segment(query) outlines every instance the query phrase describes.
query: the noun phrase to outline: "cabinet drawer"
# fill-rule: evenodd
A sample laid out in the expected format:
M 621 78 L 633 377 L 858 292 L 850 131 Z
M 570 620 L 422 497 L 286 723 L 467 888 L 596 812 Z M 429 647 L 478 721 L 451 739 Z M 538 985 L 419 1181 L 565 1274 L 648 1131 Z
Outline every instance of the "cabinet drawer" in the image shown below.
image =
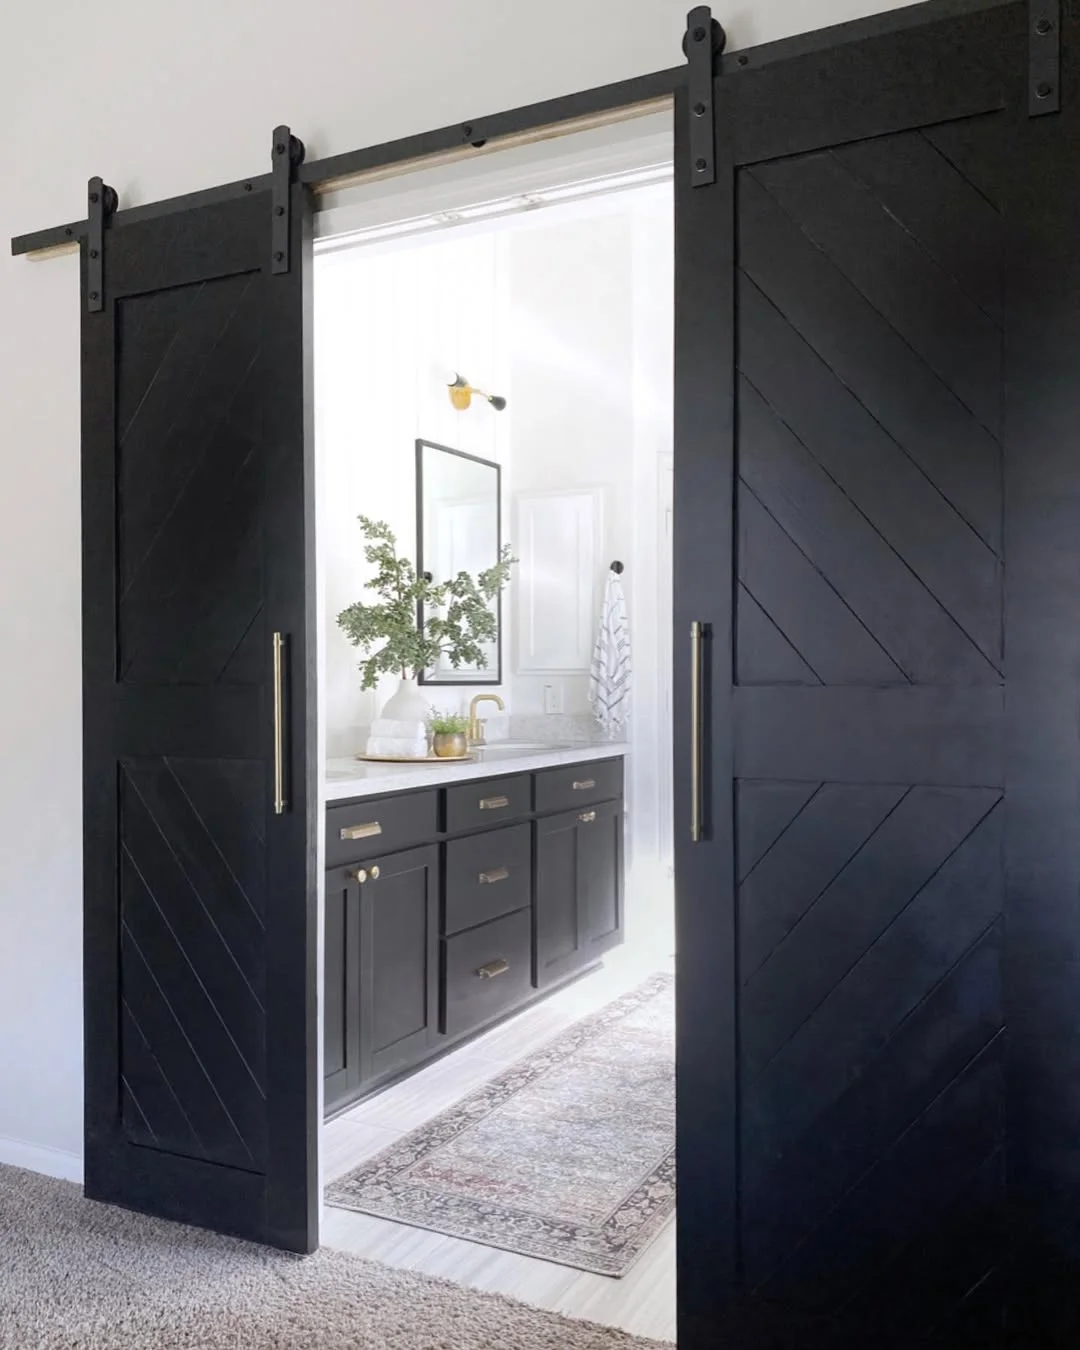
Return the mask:
M 531 991 L 532 914 L 528 908 L 444 940 L 442 1031 L 451 1036 L 462 1034 L 500 1016 L 525 999 Z
M 509 777 L 485 779 L 446 788 L 446 805 L 447 833 L 454 834 L 477 828 L 494 827 L 506 821 L 530 814 L 531 807 L 531 779 L 529 774 L 520 774 Z
M 609 800 L 621 796 L 623 791 L 623 759 L 619 757 L 607 760 L 589 761 L 575 765 L 540 772 L 535 775 L 536 809 L 539 814 L 572 809 L 578 805 Z
M 531 900 L 532 876 L 532 827 L 527 823 L 451 841 L 446 846 L 445 903 L 445 933 L 449 935 L 478 925 L 528 906 Z
M 327 812 L 327 832 L 326 863 L 328 867 L 392 853 L 433 839 L 438 831 L 438 791 L 432 790 L 362 800 L 350 805 L 328 807 Z

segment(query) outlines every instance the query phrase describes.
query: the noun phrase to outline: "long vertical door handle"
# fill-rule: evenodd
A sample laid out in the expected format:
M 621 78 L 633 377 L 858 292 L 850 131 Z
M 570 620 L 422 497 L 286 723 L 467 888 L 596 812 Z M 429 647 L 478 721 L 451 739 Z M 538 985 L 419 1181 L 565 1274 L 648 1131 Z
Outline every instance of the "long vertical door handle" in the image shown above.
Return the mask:
M 274 729 L 274 814 L 281 815 L 286 811 L 285 786 L 284 707 L 284 659 L 285 639 L 281 632 L 274 632 L 273 637 L 273 707 Z
M 690 631 L 691 658 L 690 671 L 690 732 L 691 736 L 690 755 L 690 832 L 692 842 L 700 842 L 703 835 L 702 810 L 703 730 L 702 697 L 703 693 L 702 657 L 703 653 L 703 624 L 698 621 L 692 621 Z

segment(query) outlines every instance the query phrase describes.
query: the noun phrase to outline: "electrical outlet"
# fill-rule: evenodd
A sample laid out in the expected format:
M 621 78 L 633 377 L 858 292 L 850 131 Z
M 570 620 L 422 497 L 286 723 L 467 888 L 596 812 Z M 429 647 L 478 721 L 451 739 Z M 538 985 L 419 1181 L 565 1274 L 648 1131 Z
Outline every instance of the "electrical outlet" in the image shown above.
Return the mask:
M 561 714 L 563 710 L 563 694 L 561 685 L 547 684 L 544 687 L 544 712 L 548 715 Z

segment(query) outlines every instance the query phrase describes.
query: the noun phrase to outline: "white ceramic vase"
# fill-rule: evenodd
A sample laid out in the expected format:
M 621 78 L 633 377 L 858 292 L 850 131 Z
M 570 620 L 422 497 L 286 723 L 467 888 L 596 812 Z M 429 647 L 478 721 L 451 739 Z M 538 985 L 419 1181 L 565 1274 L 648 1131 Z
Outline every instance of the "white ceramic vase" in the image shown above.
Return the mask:
M 431 714 L 431 706 L 421 693 L 415 679 L 403 679 L 399 681 L 398 688 L 384 706 L 379 714 L 380 718 L 401 721 L 414 721 L 426 724 Z

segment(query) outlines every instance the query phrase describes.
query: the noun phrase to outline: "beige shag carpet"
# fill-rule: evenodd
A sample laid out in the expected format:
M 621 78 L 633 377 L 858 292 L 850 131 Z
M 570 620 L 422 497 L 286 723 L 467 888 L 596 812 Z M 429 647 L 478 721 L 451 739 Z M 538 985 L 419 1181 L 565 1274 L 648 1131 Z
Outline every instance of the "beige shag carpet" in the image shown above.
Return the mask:
M 326 1250 L 304 1259 L 85 1201 L 78 1186 L 8 1167 L 0 1167 L 0 1346 L 7 1350 L 312 1350 L 661 1350 L 661 1344 L 535 1309 L 511 1300 Z

